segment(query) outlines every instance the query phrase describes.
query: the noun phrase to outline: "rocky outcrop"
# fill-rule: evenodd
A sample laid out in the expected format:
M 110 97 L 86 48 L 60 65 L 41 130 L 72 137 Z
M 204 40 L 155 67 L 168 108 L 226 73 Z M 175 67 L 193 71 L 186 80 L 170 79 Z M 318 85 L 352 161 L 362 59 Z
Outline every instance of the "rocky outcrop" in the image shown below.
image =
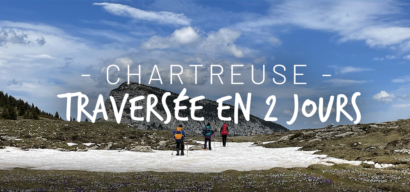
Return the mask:
M 136 146 L 130 149 L 131 151 L 142 152 L 152 152 L 152 150 L 150 146 Z
M 399 127 L 396 123 L 396 121 L 390 121 L 385 123 L 371 124 L 344 125 L 339 125 L 335 127 L 331 124 L 323 128 L 319 129 L 314 129 L 302 131 L 300 133 L 297 137 L 293 136 L 293 139 L 300 140 L 306 140 L 310 142 L 320 141 L 330 139 L 335 139 L 353 136 L 363 134 L 372 129 L 395 129 Z M 284 141 L 289 140 L 290 134 L 279 139 L 278 141 Z M 408 143 L 405 141 L 399 142 L 400 143 Z M 396 145 L 396 143 L 393 143 L 389 145 Z M 385 148 L 388 148 L 389 144 L 388 146 Z
M 203 145 L 196 145 L 189 148 L 190 151 L 197 150 L 203 150 Z
M 131 104 L 127 100 L 122 116 L 121 123 L 129 125 L 142 130 L 173 130 L 180 124 L 182 124 L 186 133 L 190 134 L 199 135 L 208 122 L 213 128 L 218 130 L 224 122 L 219 120 L 217 113 L 218 102 L 205 99 L 197 102 L 197 105 L 203 106 L 203 109 L 196 111 L 196 117 L 204 117 L 205 121 L 195 121 L 190 118 L 190 110 L 185 110 L 181 110 L 179 115 L 182 117 L 188 117 L 189 121 L 177 121 L 173 116 L 170 123 L 166 124 L 159 120 L 155 115 L 151 114 L 151 118 L 150 122 L 145 121 L 135 121 L 131 119 L 130 112 Z M 110 96 L 114 97 L 118 108 L 121 104 L 124 96 L 127 92 L 129 96 L 128 100 L 138 96 L 145 96 L 145 99 L 137 102 L 137 106 L 143 106 L 143 110 L 135 110 L 135 117 L 146 117 L 147 95 L 154 94 L 158 99 L 158 104 L 153 108 L 165 119 L 167 116 L 161 101 L 163 94 L 168 91 L 157 88 L 136 83 L 124 83 L 110 92 Z M 288 129 L 276 123 L 265 121 L 253 115 L 250 116 L 250 121 L 246 121 L 241 112 L 240 112 L 238 124 L 234 124 L 233 119 L 231 122 L 227 122 L 230 131 L 230 135 L 235 136 L 240 136 L 264 134 L 268 134 L 274 132 L 281 132 L 288 131 Z M 108 116 L 108 121 L 116 121 L 110 99 L 106 99 L 105 105 Z M 177 98 L 179 94 L 171 93 L 171 95 L 167 98 L 166 103 L 172 114 L 174 114 L 175 103 L 172 101 Z M 234 114 L 234 107 L 230 105 L 231 109 L 223 111 L 223 116 L 233 118 Z M 181 106 L 188 106 L 189 109 L 191 104 L 188 100 L 184 100 L 181 104 Z M 104 121 L 102 118 L 97 121 Z

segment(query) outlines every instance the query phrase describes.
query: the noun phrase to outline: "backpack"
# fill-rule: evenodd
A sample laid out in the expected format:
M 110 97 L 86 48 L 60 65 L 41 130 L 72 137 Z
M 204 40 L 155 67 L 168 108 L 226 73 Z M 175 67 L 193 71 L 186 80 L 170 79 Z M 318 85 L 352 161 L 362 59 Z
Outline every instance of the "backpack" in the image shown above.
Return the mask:
M 177 127 L 176 130 L 174 137 L 176 140 L 180 140 L 183 136 L 182 131 L 182 127 Z
M 211 128 L 210 126 L 206 126 L 205 135 L 204 133 L 205 137 L 211 137 L 212 133 Z
M 228 135 L 229 133 L 227 129 L 227 125 L 225 124 L 224 124 L 221 131 L 221 135 Z

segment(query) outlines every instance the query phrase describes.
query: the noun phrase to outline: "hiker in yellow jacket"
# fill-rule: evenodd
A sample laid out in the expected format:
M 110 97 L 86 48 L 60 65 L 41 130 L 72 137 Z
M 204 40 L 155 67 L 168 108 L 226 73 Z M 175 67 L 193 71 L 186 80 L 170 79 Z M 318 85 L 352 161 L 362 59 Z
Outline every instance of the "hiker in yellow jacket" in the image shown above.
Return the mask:
M 181 146 L 181 156 L 184 156 L 184 139 L 186 135 L 184 131 L 182 129 L 182 125 L 180 125 L 175 129 L 177 130 L 173 131 L 174 138 L 176 142 L 176 146 L 177 154 L 175 155 L 179 156 L 179 151 Z

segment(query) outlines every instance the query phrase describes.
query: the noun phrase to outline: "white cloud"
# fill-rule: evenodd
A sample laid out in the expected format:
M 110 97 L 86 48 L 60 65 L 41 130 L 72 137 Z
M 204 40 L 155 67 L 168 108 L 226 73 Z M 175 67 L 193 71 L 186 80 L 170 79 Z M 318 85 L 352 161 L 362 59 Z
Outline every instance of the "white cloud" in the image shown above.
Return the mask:
M 392 82 L 397 83 L 403 83 L 410 82 L 410 76 L 402 76 L 404 77 L 400 77 L 392 80 Z
M 397 97 L 393 94 L 389 94 L 385 91 L 382 91 L 373 96 L 373 99 L 379 101 L 383 103 L 389 103 L 393 102 L 396 98 Z
M 233 43 L 241 34 L 240 32 L 225 28 L 222 28 L 217 31 L 218 32 L 212 31 L 206 34 L 206 36 L 202 36 L 195 31 L 192 27 L 185 27 L 180 29 L 175 30 L 170 36 L 166 37 L 153 36 L 147 41 L 142 43 L 141 47 L 145 49 L 164 49 L 172 47 L 189 46 L 196 48 L 200 51 L 208 52 L 218 54 L 223 53 L 227 54 L 231 54 L 238 58 L 244 57 L 244 52 Z
M 192 27 L 183 27 L 185 28 L 178 29 L 173 32 L 170 36 L 166 37 L 152 36 L 148 41 L 141 44 L 141 48 L 146 49 L 163 49 L 171 47 L 178 47 L 178 46 L 190 44 L 198 40 L 200 36 Z
M 293 116 L 293 112 L 289 110 L 284 110 L 283 113 L 284 114 L 288 116 Z
M 266 62 L 266 57 L 264 56 L 260 57 L 254 59 L 254 63 L 256 63 L 257 64 Z
M 403 108 L 410 108 L 410 104 L 397 104 L 393 105 L 394 107 Z
M 28 55 L 26 56 L 32 58 L 37 59 L 55 59 L 55 58 L 47 54 L 42 54 L 38 55 Z
M 349 66 L 344 67 L 340 68 L 340 73 L 345 74 L 345 73 L 360 72 L 367 71 L 371 71 L 371 69 L 364 68 L 360 68 Z
M 359 80 L 343 79 L 330 79 L 332 80 L 328 80 L 324 82 L 334 83 L 333 84 L 338 86 L 345 85 L 358 84 L 367 83 L 368 81 L 363 80 Z
M 386 59 L 387 60 L 397 59 L 398 58 L 394 55 L 387 55 L 384 57 L 377 57 L 373 58 L 373 60 L 380 61 L 382 61 Z
M 410 60 L 410 55 L 407 55 L 403 57 L 404 59 L 409 60 Z
M 272 35 L 269 39 L 269 42 L 274 46 L 280 46 L 282 43 L 282 41 L 277 38 L 273 36 Z
M 126 5 L 110 3 L 94 3 L 93 5 L 103 6 L 104 9 L 110 13 L 119 16 L 129 17 L 135 19 L 141 20 L 152 21 L 164 24 L 168 24 L 189 25 L 191 20 L 187 18 L 184 14 L 180 13 L 181 14 L 171 12 L 163 11 L 156 12 L 154 11 L 147 11 L 132 7 Z
M 396 56 L 392 55 L 386 55 L 385 58 L 388 59 L 396 59 Z
M 302 28 L 318 30 L 336 33 L 340 36 L 339 42 L 356 41 L 364 41 L 369 47 L 387 47 L 393 45 L 403 46 L 409 43 L 410 39 L 410 28 L 405 26 L 405 22 L 390 22 L 397 16 L 407 11 L 400 8 L 401 4 L 394 1 L 296 1 L 285 1 L 285 2 L 273 5 L 268 16 L 261 15 L 258 17 L 252 17 L 247 21 L 238 24 L 235 26 L 245 31 L 253 31 L 286 24 L 295 25 Z

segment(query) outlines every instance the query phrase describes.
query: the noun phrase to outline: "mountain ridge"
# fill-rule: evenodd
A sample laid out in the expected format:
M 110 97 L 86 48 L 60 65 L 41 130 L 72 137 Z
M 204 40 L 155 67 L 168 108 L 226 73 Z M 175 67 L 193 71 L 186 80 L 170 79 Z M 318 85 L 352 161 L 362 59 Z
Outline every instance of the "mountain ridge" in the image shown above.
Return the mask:
M 202 130 L 209 121 L 214 130 L 218 131 L 224 122 L 227 123 L 230 129 L 231 135 L 236 136 L 240 136 L 264 134 L 268 134 L 274 132 L 279 132 L 290 131 L 282 125 L 272 122 L 264 121 L 264 120 L 251 114 L 249 121 L 246 121 L 241 111 L 238 116 L 238 124 L 234 124 L 233 121 L 221 121 L 217 116 L 217 110 L 218 102 L 207 99 L 197 101 L 197 106 L 203 106 L 203 110 L 197 110 L 194 114 L 198 117 L 204 117 L 205 121 L 197 121 L 190 119 L 187 121 L 179 121 L 174 118 L 174 110 L 175 104 L 173 101 L 179 94 L 155 87 L 132 82 L 129 84 L 125 82 L 118 87 L 110 91 L 110 96 L 114 97 L 117 106 L 120 106 L 126 92 L 129 94 L 128 100 L 136 96 L 145 96 L 143 100 L 138 101 L 136 105 L 141 106 L 146 106 L 147 95 L 153 94 L 160 100 L 154 108 L 162 117 L 166 116 L 163 105 L 161 101 L 162 95 L 166 92 L 170 92 L 171 94 L 166 100 L 166 106 L 170 109 L 172 116 L 171 123 L 165 124 L 152 114 L 151 118 L 151 122 L 141 121 L 132 121 L 130 114 L 130 108 L 131 104 L 127 102 L 124 108 L 121 123 L 127 124 L 134 127 L 144 130 L 174 130 L 179 124 L 183 125 L 185 132 L 192 134 L 201 134 Z M 105 104 L 108 117 L 108 121 L 116 121 L 110 99 L 106 99 Z M 185 110 L 180 110 L 179 115 L 182 117 L 189 117 L 190 113 L 189 109 L 191 105 L 188 100 L 183 100 L 180 105 L 189 107 Z M 224 106 L 230 106 L 230 109 L 222 111 L 222 115 L 225 117 L 231 117 L 233 120 L 234 106 L 225 103 Z M 146 117 L 146 109 L 145 107 L 141 110 L 136 110 L 135 116 L 140 117 Z M 97 121 L 104 121 L 102 118 Z

